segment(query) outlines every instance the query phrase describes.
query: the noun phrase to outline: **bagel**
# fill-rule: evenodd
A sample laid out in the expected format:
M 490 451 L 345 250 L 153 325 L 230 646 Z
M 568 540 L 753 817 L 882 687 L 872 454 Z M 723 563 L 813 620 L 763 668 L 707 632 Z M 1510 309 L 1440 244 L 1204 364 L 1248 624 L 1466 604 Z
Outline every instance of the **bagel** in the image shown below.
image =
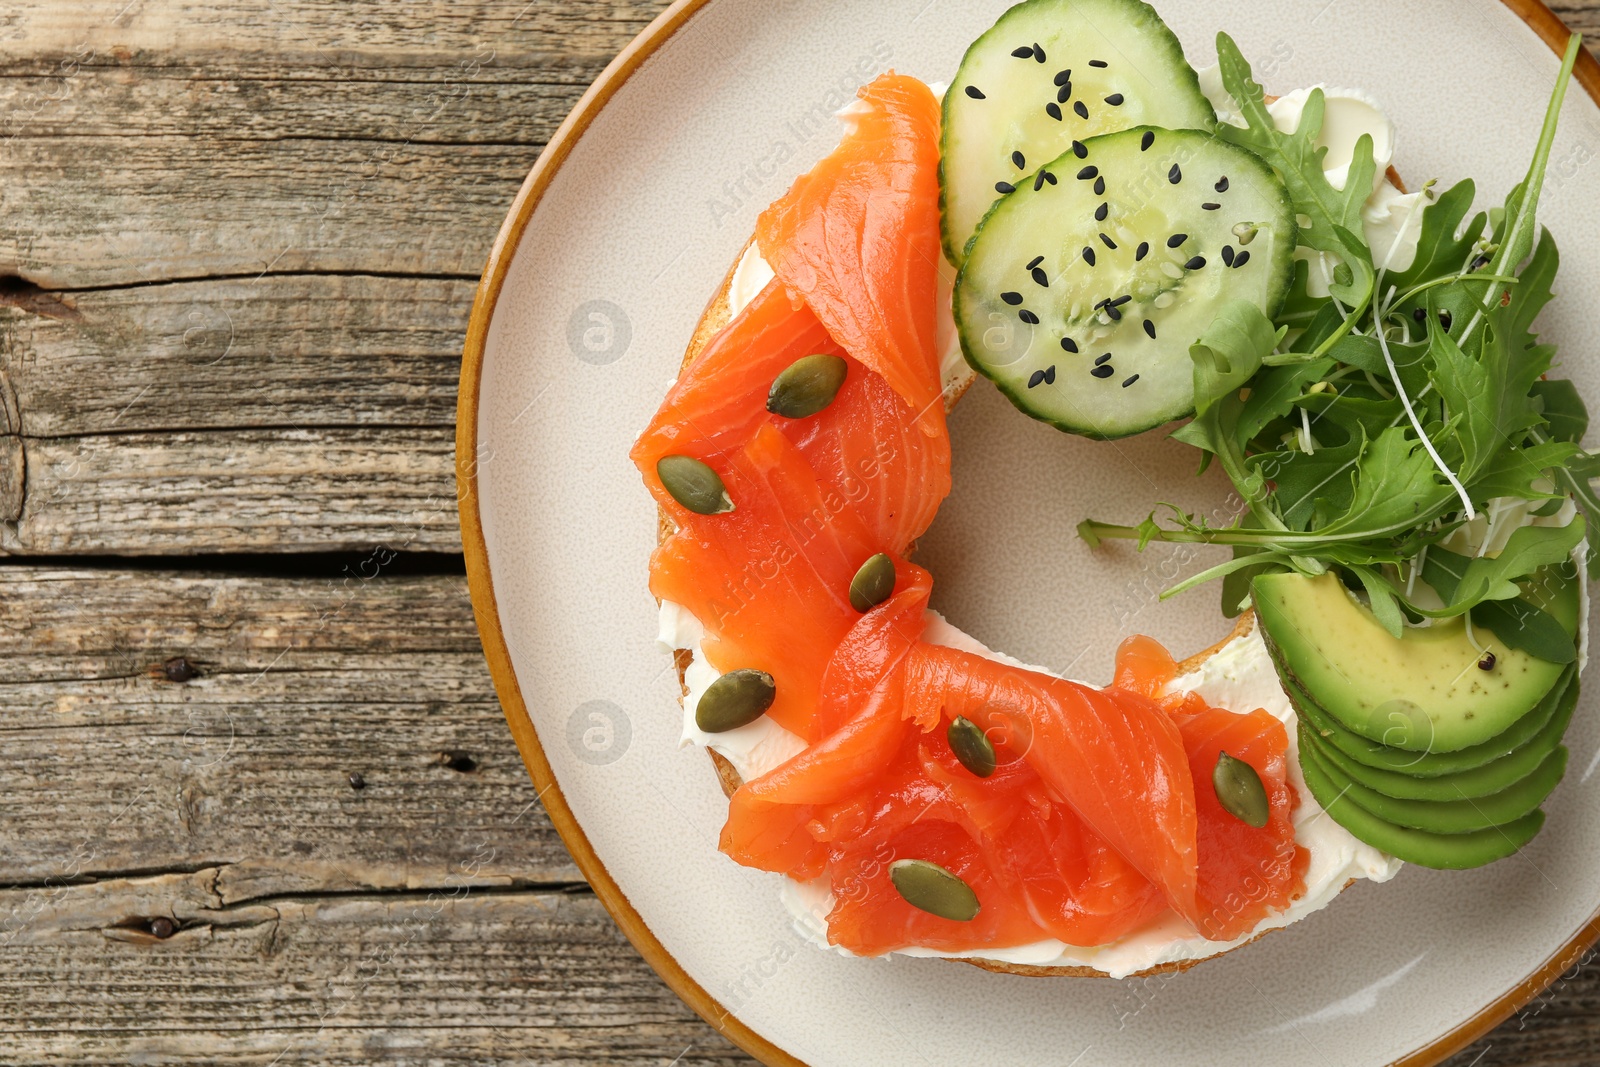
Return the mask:
M 996 973 L 1039 978 L 1143 978 L 1186 972 L 1201 963 L 1252 944 L 1281 927 L 1274 927 L 1261 931 L 1244 943 L 1225 948 L 1211 955 L 1154 965 L 1125 975 L 1116 975 L 1088 966 L 1038 966 L 969 956 L 950 960 Z M 732 298 L 735 279 L 741 268 L 755 252 L 754 238 L 746 242 L 711 298 L 693 332 L 679 368 L 688 368 L 731 320 L 734 313 Z M 1179 662 L 1179 677 L 1200 671 L 1209 660 L 1230 643 L 1251 634 L 1255 626 L 1253 612 L 1247 611 L 1239 617 L 1231 631 L 1221 640 Z M 705 749 L 722 794 L 730 798 L 744 782 L 731 760 L 709 746 Z M 673 650 L 681 707 L 691 692 L 686 674 L 695 655 L 690 649 Z M 969 370 L 945 389 L 945 412 L 951 411 L 978 377 Z M 677 530 L 666 510 L 658 506 L 658 543 L 664 543 Z M 1340 893 L 1355 883 L 1353 877 L 1340 886 Z

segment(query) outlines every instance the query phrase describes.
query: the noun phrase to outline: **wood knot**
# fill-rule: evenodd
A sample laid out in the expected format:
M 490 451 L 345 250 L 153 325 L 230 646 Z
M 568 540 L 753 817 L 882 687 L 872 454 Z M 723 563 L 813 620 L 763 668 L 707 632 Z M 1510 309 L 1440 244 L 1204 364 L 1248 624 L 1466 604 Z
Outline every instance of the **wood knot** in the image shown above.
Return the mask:
M 173 683 L 186 683 L 200 677 L 202 673 L 198 667 L 185 656 L 176 656 L 168 659 L 152 669 L 151 673 Z
M 459 751 L 440 751 L 436 757 L 436 762 L 440 765 L 459 773 L 471 773 L 477 769 L 478 763 L 472 756 L 467 753 Z

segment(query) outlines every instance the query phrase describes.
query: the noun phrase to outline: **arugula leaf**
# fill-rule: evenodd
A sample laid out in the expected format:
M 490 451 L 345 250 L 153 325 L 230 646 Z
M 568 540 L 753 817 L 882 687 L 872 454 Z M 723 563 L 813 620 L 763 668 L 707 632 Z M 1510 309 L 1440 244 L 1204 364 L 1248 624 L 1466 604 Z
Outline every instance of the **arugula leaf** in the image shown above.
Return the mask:
M 1522 526 L 1513 533 L 1498 556 L 1474 558 L 1467 567 L 1446 607 L 1458 612 L 1474 606 L 1480 601 L 1510 599 L 1521 594 L 1516 582 L 1531 575 L 1541 567 L 1554 565 L 1570 558 L 1572 552 L 1583 539 L 1586 527 L 1584 517 L 1578 516 L 1565 527 L 1539 526 Z
M 1402 636 L 1405 619 L 1393 590 L 1385 578 L 1372 568 L 1363 566 L 1348 568 L 1361 582 L 1368 595 L 1369 605 L 1374 616 L 1390 635 L 1398 639 Z
M 1363 236 L 1362 209 L 1373 188 L 1377 172 L 1371 136 L 1365 134 L 1357 141 L 1343 190 L 1334 188 L 1322 170 L 1327 148 L 1315 145 L 1325 118 L 1325 98 L 1321 90 L 1314 90 L 1306 101 L 1297 130 L 1289 135 L 1279 131 L 1267 109 L 1264 92 L 1232 37 L 1220 32 L 1216 41 L 1223 84 L 1248 126 L 1242 129 L 1226 123 L 1219 126 L 1219 135 L 1261 156 L 1277 172 L 1287 188 L 1296 212 L 1310 221 L 1298 234 L 1301 245 L 1337 256 L 1349 278 L 1336 277 L 1330 290 L 1352 312 L 1346 317 L 1341 333 L 1352 328 L 1372 302 L 1376 271 Z
M 1588 431 L 1590 420 L 1586 404 L 1571 381 L 1562 379 L 1536 381 L 1532 388 L 1533 395 L 1540 400 L 1542 414 L 1548 425 L 1549 434 L 1555 441 L 1580 444 Z
M 1565 495 L 1535 488 L 1534 483 L 1547 477 L 1552 471 L 1569 463 L 1580 451 L 1576 445 L 1563 441 L 1548 441 L 1517 448 L 1505 448 L 1492 458 L 1469 486 L 1474 499 L 1485 502 L 1498 497 L 1513 497 L 1531 500 L 1546 499 L 1563 499 Z
M 1490 631 L 1507 647 L 1524 651 L 1540 659 L 1559 664 L 1573 663 L 1577 658 L 1573 640 L 1554 617 L 1522 598 L 1484 601 L 1470 611 L 1473 623 Z
M 1509 274 L 1533 253 L 1537 229 L 1536 214 L 1565 96 L 1581 50 L 1582 38 L 1575 34 L 1570 37 L 1527 176 L 1507 197 L 1503 217 L 1497 226 L 1498 248 L 1490 264 L 1490 273 L 1497 275 Z M 1476 319 L 1467 325 L 1466 333 L 1469 337 L 1477 323 Z M 1490 302 L 1487 290 L 1480 299 Z
M 1326 537 L 1359 533 L 1363 537 L 1392 536 L 1437 516 L 1440 507 L 1451 498 L 1452 490 L 1442 480 L 1430 457 L 1410 435 L 1408 427 L 1396 426 L 1383 432 L 1364 449 L 1356 469 L 1356 483 L 1351 502 L 1345 513 L 1314 532 Z
M 1465 271 L 1471 266 L 1476 242 L 1483 233 L 1488 220 L 1488 213 L 1480 213 L 1469 223 L 1464 223 L 1476 197 L 1476 188 L 1472 179 L 1464 179 L 1454 185 L 1423 209 L 1416 256 L 1411 266 L 1403 271 L 1390 271 L 1385 279 L 1401 295 L 1430 280 Z
M 1507 646 L 1556 663 L 1568 663 L 1576 659 L 1573 640 L 1555 619 L 1524 597 L 1514 599 L 1482 601 L 1470 610 L 1473 623 L 1487 628 Z M 1422 570 L 1422 579 L 1447 602 L 1454 600 L 1458 587 L 1472 560 L 1468 557 L 1434 546 L 1428 550 Z

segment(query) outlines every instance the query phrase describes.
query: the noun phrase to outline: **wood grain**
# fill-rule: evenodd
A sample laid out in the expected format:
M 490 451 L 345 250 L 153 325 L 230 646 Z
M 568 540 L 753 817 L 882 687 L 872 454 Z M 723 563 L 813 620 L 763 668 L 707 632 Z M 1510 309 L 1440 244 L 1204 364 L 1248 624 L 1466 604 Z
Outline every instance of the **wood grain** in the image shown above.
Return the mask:
M 496 228 L 527 169 L 582 91 L 664 0 L 473 0 L 395 4 L 302 0 L 10 0 L 0 11 L 0 556 L 0 762 L 8 769 L 0 832 L 1 1063 L 653 1064 L 750 1062 L 680 1005 L 617 934 L 552 831 L 510 742 L 482 661 L 458 564 L 451 443 L 459 353 L 473 287 Z M 1600 1042 L 1600 968 L 1588 964 L 1453 1063 L 1453 1067 L 1590 1065 Z M 1600 0 L 1555 5 L 1575 28 L 1600 33 Z M 281 554 L 282 565 L 226 558 L 207 569 L 175 557 L 246 552 Z M 388 552 L 401 548 L 440 560 L 413 574 Z

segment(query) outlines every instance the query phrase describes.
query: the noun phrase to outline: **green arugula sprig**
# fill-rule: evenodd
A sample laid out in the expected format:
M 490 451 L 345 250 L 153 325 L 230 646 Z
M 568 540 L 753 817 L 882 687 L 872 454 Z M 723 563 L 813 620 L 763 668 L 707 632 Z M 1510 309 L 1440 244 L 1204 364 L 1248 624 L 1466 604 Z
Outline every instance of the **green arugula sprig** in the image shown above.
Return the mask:
M 1247 63 L 1230 37 L 1218 36 L 1222 79 L 1247 125 L 1222 127 L 1222 135 L 1258 154 L 1279 173 L 1303 222 L 1299 242 L 1332 260 L 1329 297 L 1310 295 L 1308 266 L 1299 263 L 1290 296 L 1275 322 L 1246 300 L 1227 306 L 1193 347 L 1196 416 L 1174 434 L 1223 468 L 1245 505 L 1237 521 L 1219 528 L 1166 504 L 1135 527 L 1085 520 L 1078 532 L 1092 545 L 1109 538 L 1232 546 L 1235 558 L 1184 581 L 1164 596 L 1222 578 L 1225 611 L 1241 611 L 1253 575 L 1284 568 L 1312 575 L 1336 569 L 1364 593 L 1376 617 L 1397 636 L 1406 622 L 1469 614 L 1485 626 L 1517 621 L 1521 648 L 1561 661 L 1560 626 L 1524 595 L 1530 581 L 1571 556 L 1600 510 L 1591 479 L 1600 476 L 1600 457 L 1581 450 L 1589 413 L 1571 382 L 1544 380 L 1556 353 L 1533 332 L 1533 321 L 1552 297 L 1559 258 L 1553 237 L 1537 225 L 1536 213 L 1563 100 L 1582 42 L 1572 37 L 1527 176 L 1497 212 L 1470 216 L 1476 187 L 1466 180 L 1434 197 L 1430 183 L 1415 260 L 1403 270 L 1388 270 L 1387 253 L 1376 262 L 1362 235 L 1361 209 L 1377 175 L 1370 137 L 1358 142 L 1344 189 L 1335 189 L 1322 171 L 1326 149 L 1315 147 L 1325 111 L 1321 91 L 1311 92 L 1295 132 L 1278 131 Z M 1581 512 L 1565 525 L 1523 525 L 1495 556 L 1466 557 L 1440 544 L 1478 515 L 1553 515 L 1571 496 Z M 1590 574 L 1600 577 L 1600 559 L 1590 552 Z

